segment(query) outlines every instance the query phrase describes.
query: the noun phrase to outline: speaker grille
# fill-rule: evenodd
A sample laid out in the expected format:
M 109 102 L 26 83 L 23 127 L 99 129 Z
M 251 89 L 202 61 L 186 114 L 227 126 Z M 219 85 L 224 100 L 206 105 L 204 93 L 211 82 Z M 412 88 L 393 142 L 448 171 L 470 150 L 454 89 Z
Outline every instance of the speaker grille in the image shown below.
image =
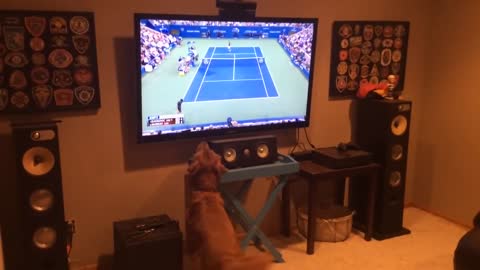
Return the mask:
M 23 167 L 25 171 L 34 176 L 39 176 L 44 175 L 50 172 L 53 168 L 55 164 L 55 158 L 52 152 L 48 149 L 44 147 L 40 147 L 36 146 L 38 147 L 33 147 L 29 149 L 24 153 L 22 161 Z
M 52 207 L 54 200 L 54 196 L 49 190 L 45 189 L 40 189 L 33 191 L 31 195 L 30 196 L 30 205 L 33 210 L 37 212 L 43 212 L 47 211 Z
M 269 148 L 267 144 L 262 144 L 264 143 L 257 145 L 257 156 L 262 159 L 264 159 L 268 157 L 269 155 Z
M 398 171 L 395 171 L 391 172 L 389 179 L 390 186 L 395 187 L 401 186 L 400 185 L 402 181 L 402 177 L 400 172 Z
M 223 153 L 223 157 L 226 162 L 231 163 L 235 162 L 237 159 L 237 154 L 235 149 L 233 148 L 226 148 Z
M 392 120 L 391 127 L 391 131 L 394 135 L 399 136 L 403 135 L 407 129 L 408 125 L 408 121 L 406 117 L 402 115 L 398 115 Z
M 42 227 L 37 229 L 34 233 L 33 238 L 33 242 L 36 247 L 40 249 L 49 249 L 53 247 L 55 245 L 57 236 L 56 230 L 50 227 Z
M 396 161 L 400 160 L 403 156 L 403 149 L 402 145 L 398 144 L 392 146 L 391 155 L 392 160 Z

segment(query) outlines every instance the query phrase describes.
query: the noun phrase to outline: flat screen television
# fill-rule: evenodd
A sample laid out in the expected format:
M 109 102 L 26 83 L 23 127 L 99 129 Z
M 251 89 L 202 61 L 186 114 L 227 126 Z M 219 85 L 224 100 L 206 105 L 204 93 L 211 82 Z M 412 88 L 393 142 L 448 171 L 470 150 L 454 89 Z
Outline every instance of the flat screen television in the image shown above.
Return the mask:
M 273 18 L 259 17 L 244 19 L 226 20 L 219 16 L 148 14 L 135 14 L 134 19 L 136 58 L 138 110 L 138 139 L 139 143 L 197 137 L 206 137 L 281 128 L 309 127 L 311 96 L 313 79 L 317 28 L 318 20 L 314 18 L 289 18 L 281 17 Z

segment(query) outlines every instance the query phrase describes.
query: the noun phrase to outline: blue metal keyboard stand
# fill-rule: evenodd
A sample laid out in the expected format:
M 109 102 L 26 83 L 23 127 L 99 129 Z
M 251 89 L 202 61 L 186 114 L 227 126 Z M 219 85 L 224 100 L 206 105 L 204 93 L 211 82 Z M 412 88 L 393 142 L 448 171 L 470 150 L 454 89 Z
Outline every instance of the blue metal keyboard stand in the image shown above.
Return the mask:
M 273 205 L 276 198 L 288 181 L 288 176 L 299 172 L 299 163 L 290 156 L 279 154 L 279 159 L 275 163 L 263 165 L 242 168 L 232 169 L 225 173 L 221 179 L 219 188 L 225 202 L 225 208 L 230 215 L 247 233 L 246 237 L 241 242 L 241 247 L 244 251 L 252 240 L 258 245 L 261 243 L 273 256 L 275 262 L 284 262 L 282 256 L 272 243 L 260 229 L 260 225 L 268 212 Z M 242 205 L 240 198 L 248 191 L 254 179 L 271 176 L 277 176 L 278 180 L 274 188 L 269 195 L 258 215 L 255 219 L 249 215 Z M 234 195 L 221 185 L 234 182 L 243 181 L 240 190 Z

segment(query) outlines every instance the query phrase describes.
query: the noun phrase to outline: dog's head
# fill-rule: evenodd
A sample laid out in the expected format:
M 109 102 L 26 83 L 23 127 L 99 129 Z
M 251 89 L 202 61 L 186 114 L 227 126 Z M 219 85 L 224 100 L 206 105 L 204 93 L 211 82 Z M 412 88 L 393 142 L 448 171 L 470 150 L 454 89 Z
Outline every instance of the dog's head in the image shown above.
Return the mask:
M 197 147 L 194 155 L 187 169 L 188 173 L 193 189 L 201 191 L 217 191 L 218 186 L 220 178 L 227 170 L 221 162 L 221 157 L 212 150 L 210 148 L 206 142 L 201 142 Z

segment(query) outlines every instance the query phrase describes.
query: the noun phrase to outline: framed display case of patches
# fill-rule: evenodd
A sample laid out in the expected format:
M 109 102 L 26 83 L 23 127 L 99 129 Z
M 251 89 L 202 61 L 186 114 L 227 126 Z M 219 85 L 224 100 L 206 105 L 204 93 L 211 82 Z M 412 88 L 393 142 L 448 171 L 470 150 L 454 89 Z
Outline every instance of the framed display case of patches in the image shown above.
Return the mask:
M 395 87 L 395 91 L 402 91 L 404 85 L 408 43 L 409 27 L 409 22 L 403 21 L 336 21 L 333 23 L 329 93 L 329 99 L 347 99 L 354 98 L 358 90 L 363 84 L 368 83 L 376 84 L 386 82 L 389 75 L 395 75 L 397 83 Z
M 0 11 L 0 114 L 13 113 L 32 113 L 58 111 L 94 109 L 100 107 L 100 94 L 97 61 L 94 16 L 93 12 L 57 12 L 35 11 Z

